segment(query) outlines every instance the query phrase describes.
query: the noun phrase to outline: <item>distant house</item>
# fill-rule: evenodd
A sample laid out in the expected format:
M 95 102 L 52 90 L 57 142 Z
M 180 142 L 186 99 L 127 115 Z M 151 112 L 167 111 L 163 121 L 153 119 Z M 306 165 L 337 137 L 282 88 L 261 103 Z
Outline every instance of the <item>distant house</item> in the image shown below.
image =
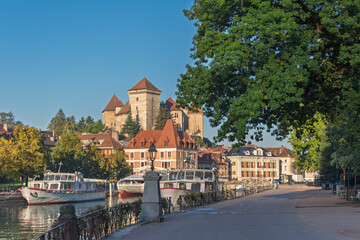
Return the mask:
M 116 153 L 117 149 L 119 148 L 123 148 L 123 146 L 110 135 L 112 134 L 95 134 L 83 133 L 79 138 L 82 143 L 84 148 L 88 146 L 88 145 L 92 145 L 96 146 L 96 149 L 102 152 L 105 156 L 110 155 Z
M 279 157 L 281 168 L 281 181 L 285 183 L 286 183 L 292 180 L 298 182 L 302 182 L 304 178 L 303 179 L 303 175 L 299 174 L 298 174 L 294 171 L 294 167 L 293 165 L 295 161 L 294 155 L 292 154 L 290 150 L 283 146 L 282 146 L 278 148 L 264 148 L 267 150 L 271 152 Z
M 156 130 L 142 131 L 130 140 L 129 144 L 125 149 L 128 164 L 133 167 L 134 173 L 139 173 L 146 172 L 149 168 L 149 157 L 148 150 L 152 142 L 154 144 L 157 150 L 157 155 L 154 164 L 155 168 L 159 171 L 164 171 L 172 169 L 191 168 L 198 168 L 198 152 L 195 140 L 191 138 L 187 132 L 177 131 L 174 125 L 173 120 L 169 119 L 166 123 L 163 130 Z
M 8 124 L 6 123 L 2 123 L 4 124 L 0 124 L 0 137 L 8 140 L 13 136 L 13 129 L 8 127 Z
M 280 164 L 279 157 L 275 155 L 271 152 L 263 148 L 256 145 L 247 145 L 240 147 L 236 148 L 232 148 L 226 156 L 231 160 L 232 166 L 232 174 L 234 180 L 259 181 L 272 181 L 276 180 L 280 178 Z
M 55 135 L 54 131 L 41 131 L 41 132 L 43 135 L 45 139 L 44 138 L 44 142 L 45 146 L 49 147 L 52 148 L 50 147 L 55 147 L 56 142 L 58 141 L 59 137 Z

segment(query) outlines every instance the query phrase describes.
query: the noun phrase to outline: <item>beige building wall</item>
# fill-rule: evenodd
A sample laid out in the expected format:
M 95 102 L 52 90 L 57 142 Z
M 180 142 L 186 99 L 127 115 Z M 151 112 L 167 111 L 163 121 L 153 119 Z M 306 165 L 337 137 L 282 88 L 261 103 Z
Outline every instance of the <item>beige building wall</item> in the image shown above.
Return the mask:
M 187 114 L 189 119 L 188 121 L 189 123 L 189 127 L 188 127 L 190 135 L 195 136 L 201 136 L 199 137 L 203 138 L 203 113 L 201 112 L 192 112 L 188 111 Z
M 113 111 L 104 111 L 102 114 L 103 124 L 107 127 L 111 128 L 115 130 L 116 122 L 115 112 Z
M 245 180 L 252 181 L 250 180 L 265 181 L 271 181 L 279 178 L 279 157 L 270 157 L 258 156 L 260 157 L 252 156 L 226 156 L 232 163 L 232 174 L 233 174 L 232 178 L 236 178 L 238 180 Z
M 132 117 L 135 120 L 138 116 L 141 127 L 141 130 L 154 130 L 154 125 L 155 119 L 158 114 L 160 107 L 160 92 L 156 92 L 151 90 L 142 89 L 140 90 L 134 90 L 128 91 L 129 99 L 129 103 L 131 107 Z
M 122 128 L 126 120 L 127 116 L 127 114 L 120 114 L 122 115 L 117 115 L 116 118 L 116 129 L 115 127 L 116 131 L 118 131 L 120 134 L 122 129 Z

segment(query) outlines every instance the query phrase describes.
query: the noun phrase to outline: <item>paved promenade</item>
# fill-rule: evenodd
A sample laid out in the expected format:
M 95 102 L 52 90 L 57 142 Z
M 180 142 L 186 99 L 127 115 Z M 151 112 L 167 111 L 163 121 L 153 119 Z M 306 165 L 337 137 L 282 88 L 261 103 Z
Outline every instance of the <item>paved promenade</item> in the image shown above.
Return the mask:
M 176 213 L 165 217 L 165 221 L 161 223 L 153 223 L 142 225 L 138 225 L 120 230 L 107 238 L 108 240 L 117 239 L 129 240 L 134 239 L 184 240 L 197 239 L 253 239 L 296 240 L 309 239 L 313 240 L 360 239 L 360 205 L 353 205 L 331 195 L 331 191 L 323 191 L 318 188 L 299 185 L 281 185 L 280 189 L 272 190 L 238 199 L 225 201 L 188 211 L 184 213 Z

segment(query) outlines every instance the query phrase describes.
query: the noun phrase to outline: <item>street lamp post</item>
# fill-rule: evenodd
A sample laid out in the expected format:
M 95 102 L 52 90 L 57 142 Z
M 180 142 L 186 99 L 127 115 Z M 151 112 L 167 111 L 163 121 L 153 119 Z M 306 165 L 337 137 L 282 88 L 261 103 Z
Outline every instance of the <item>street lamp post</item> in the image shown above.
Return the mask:
M 151 171 L 154 171 L 154 161 L 156 158 L 157 150 L 154 144 L 154 143 L 151 142 L 151 144 L 148 151 L 149 153 L 149 158 L 151 162 Z

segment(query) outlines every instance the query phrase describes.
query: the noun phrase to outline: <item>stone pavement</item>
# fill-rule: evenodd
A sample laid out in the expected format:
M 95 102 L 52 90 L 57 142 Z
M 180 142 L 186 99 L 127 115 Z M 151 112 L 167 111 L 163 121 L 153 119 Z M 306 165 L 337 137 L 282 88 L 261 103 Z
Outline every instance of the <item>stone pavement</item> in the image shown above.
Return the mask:
M 280 189 L 272 190 L 233 200 L 225 201 L 180 213 L 175 213 L 165 217 L 162 223 L 139 224 L 120 230 L 105 239 L 111 240 L 116 239 L 162 239 L 166 240 L 215 239 L 274 239 L 278 240 L 317 239 L 331 240 L 340 239 L 360 239 L 359 225 L 360 221 L 360 208 L 336 197 L 331 195 L 331 191 L 324 191 L 318 188 L 301 185 L 281 185 Z

